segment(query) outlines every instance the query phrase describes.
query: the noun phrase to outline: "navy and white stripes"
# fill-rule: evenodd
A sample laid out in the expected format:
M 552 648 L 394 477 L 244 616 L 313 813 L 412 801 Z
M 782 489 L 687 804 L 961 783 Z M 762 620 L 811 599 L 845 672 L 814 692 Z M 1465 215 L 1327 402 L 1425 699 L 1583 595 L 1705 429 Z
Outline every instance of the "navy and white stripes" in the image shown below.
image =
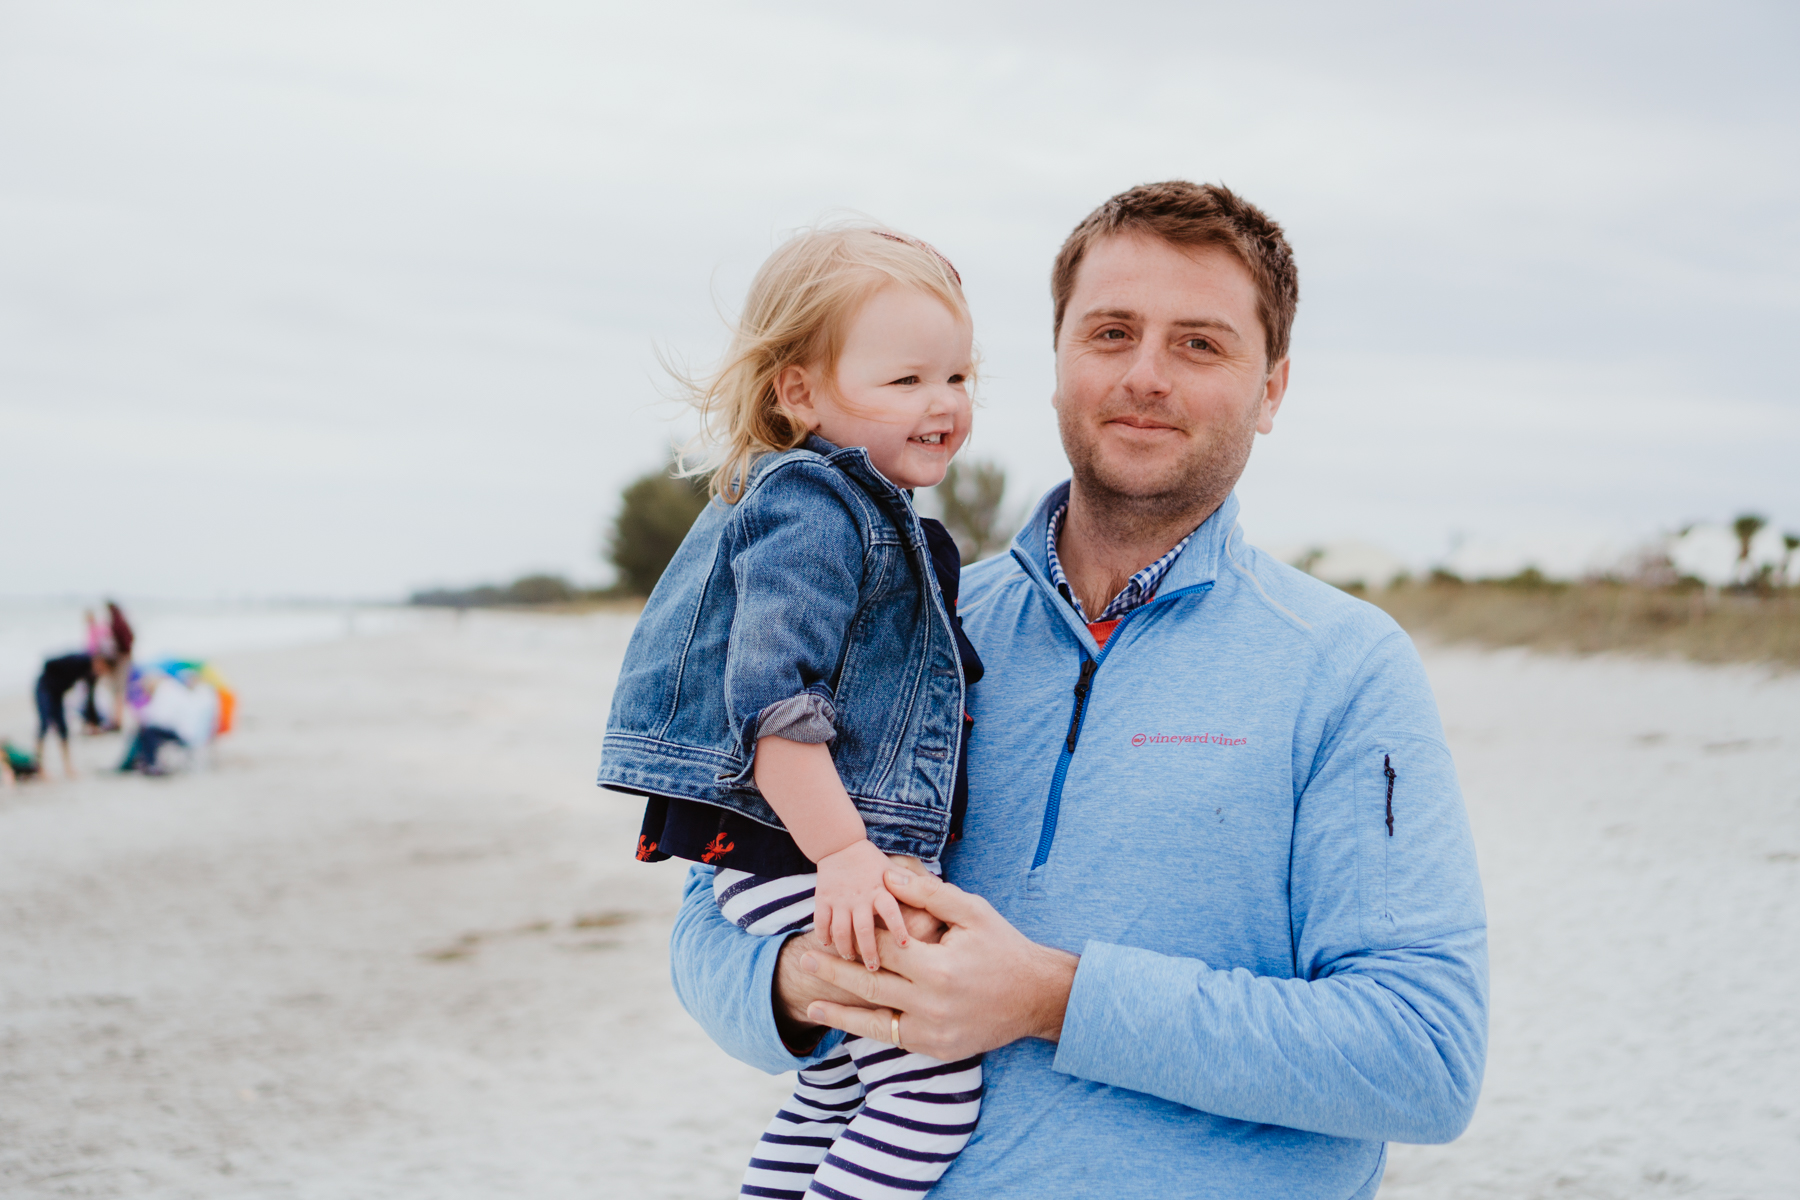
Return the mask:
M 739 1195 L 764 1200 L 801 1200 L 808 1196 L 839 1200 L 903 1200 L 927 1193 L 959 1153 L 976 1127 L 982 1092 L 982 1071 L 979 1057 L 948 1064 L 876 1039 L 850 1038 L 827 1061 L 799 1073 L 796 1091 L 762 1135 L 746 1173 Z M 806 929 L 812 924 L 815 875 L 759 878 L 740 871 L 720 870 L 715 874 L 715 895 L 726 917 L 755 935 L 775 935 Z
M 813 924 L 816 875 L 761 877 L 739 870 L 721 869 L 715 872 L 714 885 L 715 898 L 724 916 L 742 929 L 760 936 L 780 936 L 809 928 Z

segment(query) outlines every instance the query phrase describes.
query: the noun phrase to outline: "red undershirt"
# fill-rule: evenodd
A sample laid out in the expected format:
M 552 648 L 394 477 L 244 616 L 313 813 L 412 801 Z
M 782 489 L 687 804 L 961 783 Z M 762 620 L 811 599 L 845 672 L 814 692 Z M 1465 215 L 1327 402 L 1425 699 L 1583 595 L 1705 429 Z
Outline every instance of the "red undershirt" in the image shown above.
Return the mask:
M 1087 626 L 1099 646 L 1103 648 L 1119 622 L 1120 618 L 1115 618 L 1110 620 L 1097 622 L 1089 622 Z

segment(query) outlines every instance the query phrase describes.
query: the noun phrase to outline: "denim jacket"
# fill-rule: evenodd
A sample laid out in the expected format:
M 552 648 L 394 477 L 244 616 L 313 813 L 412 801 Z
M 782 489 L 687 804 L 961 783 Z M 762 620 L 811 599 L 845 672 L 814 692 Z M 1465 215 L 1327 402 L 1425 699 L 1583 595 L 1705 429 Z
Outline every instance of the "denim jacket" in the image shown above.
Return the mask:
M 689 799 L 730 809 L 775 829 L 783 826 L 754 783 L 754 752 L 760 731 L 830 743 L 834 763 L 876 846 L 888 853 L 938 858 L 949 831 L 966 690 L 952 628 L 932 567 L 924 534 L 908 496 L 877 472 L 863 448 L 841 449 L 814 435 L 802 447 L 758 458 L 742 498 L 732 506 L 714 499 L 697 520 L 648 599 L 626 651 L 603 743 L 599 784 L 619 791 Z

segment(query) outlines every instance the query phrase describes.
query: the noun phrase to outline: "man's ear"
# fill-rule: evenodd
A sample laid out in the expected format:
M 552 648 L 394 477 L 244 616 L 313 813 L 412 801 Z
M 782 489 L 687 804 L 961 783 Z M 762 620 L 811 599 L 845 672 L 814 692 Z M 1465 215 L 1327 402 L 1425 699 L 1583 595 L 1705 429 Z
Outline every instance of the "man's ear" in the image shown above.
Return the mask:
M 1291 358 L 1284 357 L 1269 373 L 1265 381 L 1263 394 L 1260 400 L 1260 409 L 1257 426 L 1258 433 L 1267 434 L 1272 432 L 1274 418 L 1280 407 L 1288 385 Z
M 815 383 L 812 372 L 802 366 L 788 366 L 778 374 L 774 382 L 774 388 L 778 404 L 793 421 L 809 430 L 816 430 L 821 422 L 815 401 Z

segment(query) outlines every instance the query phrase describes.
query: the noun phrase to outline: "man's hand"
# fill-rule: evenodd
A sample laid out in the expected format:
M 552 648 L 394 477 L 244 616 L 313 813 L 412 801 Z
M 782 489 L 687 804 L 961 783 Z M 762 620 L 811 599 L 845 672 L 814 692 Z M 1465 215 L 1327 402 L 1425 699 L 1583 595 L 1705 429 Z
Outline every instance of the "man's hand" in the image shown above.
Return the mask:
M 1031 942 L 995 912 L 989 903 L 925 873 L 891 870 L 886 877 L 888 890 L 906 906 L 924 909 L 949 927 L 935 945 L 915 938 L 904 948 L 882 931 L 881 957 L 887 969 L 876 973 L 794 940 L 784 951 L 797 953 L 799 970 L 812 974 L 815 986 L 781 997 L 791 1004 L 806 992 L 804 1019 L 882 1041 L 892 1038 L 892 1017 L 900 1016 L 902 1046 L 944 1061 L 955 1061 L 1030 1037 L 1058 1041 L 1079 957 Z
M 772 987 L 772 1002 L 778 1032 L 790 1051 L 803 1057 L 816 1045 L 823 1027 L 808 1017 L 808 1009 L 814 1001 L 823 1000 L 852 1005 L 858 1003 L 859 996 L 835 986 L 814 973 L 803 970 L 799 964 L 809 954 L 835 955 L 835 951 L 828 941 L 814 930 L 788 938 L 780 954 Z M 910 937 L 918 941 L 936 942 L 944 930 L 944 924 L 923 909 L 902 905 L 901 912 Z M 916 859 L 903 859 L 923 874 L 924 869 Z
M 808 1017 L 808 1010 L 815 1001 L 832 1001 L 854 1005 L 858 997 L 801 968 L 800 961 L 809 956 L 827 957 L 837 962 L 835 949 L 814 930 L 789 937 L 780 952 L 772 988 L 772 1001 L 777 1031 L 788 1050 L 801 1058 L 810 1054 L 817 1046 L 824 1027 Z

